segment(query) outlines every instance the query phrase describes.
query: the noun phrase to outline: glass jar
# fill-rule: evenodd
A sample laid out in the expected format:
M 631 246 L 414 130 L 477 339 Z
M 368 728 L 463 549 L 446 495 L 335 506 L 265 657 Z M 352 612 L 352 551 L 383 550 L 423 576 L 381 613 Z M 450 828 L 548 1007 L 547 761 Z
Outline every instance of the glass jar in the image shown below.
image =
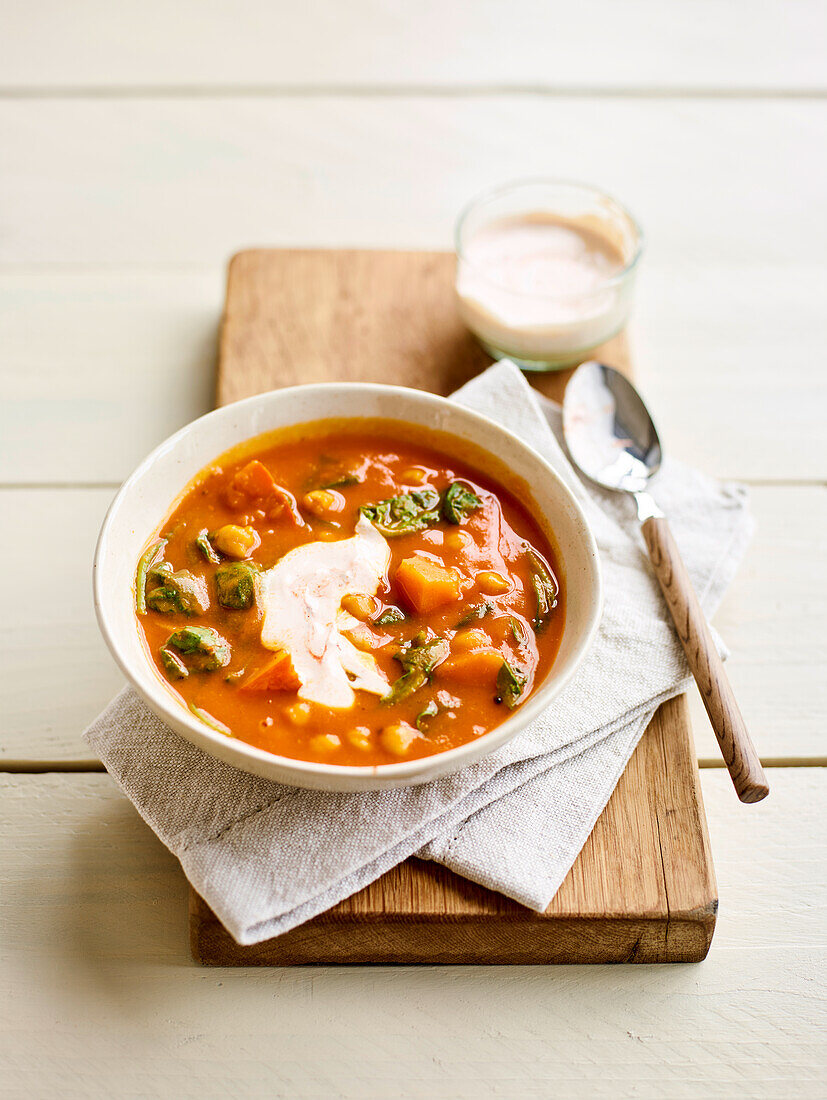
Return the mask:
M 485 193 L 473 201 L 460 216 L 456 229 L 456 287 L 462 319 L 494 358 L 509 357 L 525 369 L 543 371 L 572 366 L 590 357 L 595 348 L 624 328 L 630 312 L 636 273 L 643 246 L 642 231 L 630 213 L 612 197 L 587 184 L 541 179 L 514 183 Z

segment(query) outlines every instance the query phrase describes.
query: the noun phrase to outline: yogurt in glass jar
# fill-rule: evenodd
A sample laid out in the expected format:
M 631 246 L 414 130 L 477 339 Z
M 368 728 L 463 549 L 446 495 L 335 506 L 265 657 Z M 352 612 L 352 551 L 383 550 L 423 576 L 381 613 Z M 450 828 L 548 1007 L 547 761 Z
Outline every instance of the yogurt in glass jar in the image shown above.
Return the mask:
M 642 246 L 642 233 L 632 216 L 615 199 L 590 186 L 560 181 L 540 180 L 514 184 L 485 194 L 471 204 L 459 219 L 456 235 L 457 265 L 456 287 L 462 319 L 495 358 L 509 356 L 526 369 L 549 370 L 578 364 L 625 325 L 630 311 L 635 277 Z

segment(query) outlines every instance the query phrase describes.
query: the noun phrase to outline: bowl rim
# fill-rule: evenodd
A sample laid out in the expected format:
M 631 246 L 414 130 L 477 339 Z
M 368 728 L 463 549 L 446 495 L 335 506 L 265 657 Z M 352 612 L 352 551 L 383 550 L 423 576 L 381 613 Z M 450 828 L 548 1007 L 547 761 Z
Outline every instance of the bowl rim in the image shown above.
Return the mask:
M 511 430 L 486 415 L 440 395 L 410 387 L 368 382 L 322 382 L 275 388 L 217 408 L 193 420 L 158 444 L 124 481 L 106 511 L 97 540 L 93 563 L 93 596 L 98 627 L 117 665 L 141 698 L 176 735 L 184 737 L 175 725 L 183 725 L 193 735 L 183 738 L 204 751 L 203 742 L 216 746 L 215 758 L 226 761 L 231 755 L 304 778 L 325 777 L 364 782 L 374 779 L 379 783 L 393 785 L 418 780 L 422 782 L 461 770 L 464 766 L 495 751 L 533 721 L 571 680 L 591 646 L 602 617 L 604 594 L 599 554 L 593 533 L 579 501 L 561 476 L 543 456 Z M 206 423 L 227 416 L 229 411 L 242 411 L 275 396 L 343 391 L 403 397 L 439 407 L 448 404 L 484 431 L 505 434 L 552 478 L 580 521 L 586 552 L 593 566 L 594 596 L 583 633 L 569 660 L 569 670 L 555 678 L 553 665 L 544 683 L 519 708 L 495 728 L 473 740 L 442 752 L 398 763 L 375 765 L 339 765 L 281 756 L 218 732 L 198 720 L 159 683 L 148 680 L 154 691 L 149 692 L 122 653 L 108 621 L 107 597 L 103 589 L 103 566 L 110 551 L 110 527 L 115 516 L 126 505 L 133 490 L 161 454 L 169 453 Z M 221 452 L 262 435 L 267 431 L 240 438 Z M 494 454 L 491 446 L 473 440 L 478 449 Z M 401 411 L 399 417 L 372 417 L 367 418 L 409 420 Z M 303 424 L 337 418 L 321 416 Z M 457 433 L 439 429 L 448 437 Z M 232 765 L 246 772 L 243 763 Z M 359 419 L 348 415 L 342 420 Z M 289 786 L 289 779 L 278 779 Z M 155 671 L 146 659 L 151 673 Z

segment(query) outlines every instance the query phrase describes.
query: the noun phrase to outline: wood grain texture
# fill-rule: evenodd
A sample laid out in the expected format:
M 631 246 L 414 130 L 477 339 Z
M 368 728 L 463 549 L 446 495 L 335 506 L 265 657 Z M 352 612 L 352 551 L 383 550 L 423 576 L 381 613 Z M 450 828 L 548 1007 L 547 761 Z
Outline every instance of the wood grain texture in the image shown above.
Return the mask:
M 222 97 L 0 99 L 0 144 L 15 172 L 0 173 L 0 264 L 182 265 L 223 263 L 242 246 L 260 243 L 284 247 L 450 248 L 455 218 L 471 195 L 515 177 L 560 173 L 609 186 L 642 220 L 648 243 L 643 273 L 667 264 L 687 281 L 722 281 L 732 300 L 749 294 L 749 285 L 728 281 L 728 268 L 748 272 L 762 267 L 822 270 L 827 228 L 818 217 L 827 171 L 822 151 L 827 139 L 827 111 L 820 100 L 545 98 L 541 96 L 398 96 Z M 777 318 L 758 318 L 796 344 L 799 338 L 787 312 L 800 288 L 792 287 Z M 665 296 L 685 288 L 664 287 Z M 719 316 L 730 317 L 731 301 Z
M 767 797 L 768 789 L 765 774 L 740 710 L 710 629 L 673 535 L 665 517 L 651 517 L 642 524 L 642 532 L 656 576 L 685 654 L 737 793 L 742 802 L 753 803 Z
M 827 817 L 827 770 L 772 769 L 773 797 L 744 812 L 723 769 L 701 775 L 720 884 L 721 907 L 713 946 L 704 965 L 687 967 L 328 967 L 202 970 L 187 957 L 185 884 L 178 865 L 106 775 L 0 776 L 0 831 L 14 842 L 0 845 L 0 1055 L 4 1088 L 10 1097 L 119 1098 L 223 1098 L 229 1096 L 359 1100 L 501 1100 L 513 1097 L 617 1100 L 635 1096 L 652 1100 L 823 1099 L 827 997 L 825 957 L 823 838 Z
M 0 404 L 0 481 L 18 483 L 120 483 L 152 448 L 187 422 L 209 410 L 214 388 L 217 325 L 222 302 L 224 277 L 218 272 L 195 268 L 172 271 L 91 271 L 74 268 L 70 271 L 0 271 L 0 349 L 0 382 L 3 398 Z
M 480 371 L 491 360 L 458 321 L 445 253 L 420 253 L 353 251 L 286 251 L 254 250 L 236 254 L 230 265 L 226 305 L 220 340 L 217 404 L 222 405 L 276 386 L 337 380 L 413 385 L 447 395 Z
M 406 861 L 330 911 L 279 937 L 251 947 L 237 946 L 202 899 L 190 891 L 191 946 L 195 960 L 207 965 L 404 964 L 526 964 L 531 963 L 694 962 L 706 956 L 715 926 L 717 897 L 695 764 L 688 740 L 686 701 L 681 697 L 660 708 L 581 853 L 545 914 L 539 914 L 439 867 L 416 860 Z
M 0 627 L 0 767 L 26 766 L 30 762 L 95 762 L 91 751 L 80 738 L 83 730 L 123 685 L 123 676 L 110 655 L 95 620 L 91 587 L 92 560 L 98 531 L 113 495 L 112 488 L 81 491 L 47 490 L 0 490 L 0 567 L 14 571 L 15 583 L 6 586 L 3 599 L 3 621 Z M 17 540 L 21 531 L 27 532 L 27 551 L 21 554 Z
M 270 0 L 238 0 L 233 5 L 195 0 L 177 0 L 173 11 L 163 0 L 111 5 L 102 0 L 85 0 L 67 9 L 48 0 L 34 0 L 24 8 L 10 7 L 0 42 L 0 87 L 86 89 L 212 88 L 234 90 L 252 86 L 297 89 L 335 86 L 345 89 L 392 87 L 583 89 L 823 89 L 824 73 L 818 46 L 826 31 L 822 5 L 816 0 L 789 0 L 783 5 L 755 5 L 743 0 L 701 8 L 690 0 L 632 0 L 621 6 L 610 0 L 593 0 L 588 4 L 550 4 L 542 0 L 453 0 L 449 5 L 433 0 L 401 5 L 397 0 L 316 0 L 309 4 L 274 3 Z
M 355 250 L 259 250 L 242 251 L 231 260 L 220 342 L 216 403 L 221 405 L 282 385 L 331 381 L 364 381 L 404 385 L 448 395 L 492 362 L 461 322 L 455 304 L 453 256 L 449 253 Z M 560 400 L 569 372 L 554 372 L 531 379 L 543 393 Z M 617 337 L 600 352 L 610 361 L 628 370 L 629 360 L 625 337 Z
M 732 650 L 727 671 L 763 761 L 791 759 L 827 763 L 823 733 L 827 704 L 827 637 L 822 625 L 827 619 L 827 587 L 823 582 L 823 563 L 827 558 L 827 485 L 751 487 L 750 497 L 758 528 L 738 574 L 713 621 Z M 697 691 L 689 693 L 698 756 L 705 761 L 714 760 L 719 751 Z
M 284 965 L 314 963 L 516 963 L 697 961 L 706 955 L 714 928 L 717 899 L 684 697 L 661 707 L 596 827 L 546 914 L 540 915 L 439 868 L 409 860 L 323 915 L 280 937 L 252 947 L 238 947 L 201 899 L 192 894 L 190 915 L 193 957 L 209 965 Z M 232 260 L 220 344 L 217 401 L 221 405 L 280 385 L 333 380 L 394 382 L 448 393 L 491 362 L 462 327 L 453 300 L 453 256 L 443 253 L 424 253 L 255 250 L 241 253 Z M 627 370 L 630 364 L 623 336 L 601 349 L 601 357 Z M 543 391 L 561 398 L 565 372 L 533 379 Z

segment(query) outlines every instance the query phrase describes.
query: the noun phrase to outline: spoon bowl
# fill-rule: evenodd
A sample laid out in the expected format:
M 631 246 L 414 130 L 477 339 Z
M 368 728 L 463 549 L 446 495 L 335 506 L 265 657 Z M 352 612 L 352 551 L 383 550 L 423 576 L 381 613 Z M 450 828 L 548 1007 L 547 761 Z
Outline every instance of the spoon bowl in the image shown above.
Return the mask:
M 579 367 L 571 379 L 566 390 L 563 417 L 565 440 L 575 463 L 586 476 L 607 489 L 634 493 L 643 491 L 652 477 L 659 471 L 662 459 L 661 443 L 653 421 L 639 394 L 626 377 L 616 369 L 597 362 L 588 362 Z

